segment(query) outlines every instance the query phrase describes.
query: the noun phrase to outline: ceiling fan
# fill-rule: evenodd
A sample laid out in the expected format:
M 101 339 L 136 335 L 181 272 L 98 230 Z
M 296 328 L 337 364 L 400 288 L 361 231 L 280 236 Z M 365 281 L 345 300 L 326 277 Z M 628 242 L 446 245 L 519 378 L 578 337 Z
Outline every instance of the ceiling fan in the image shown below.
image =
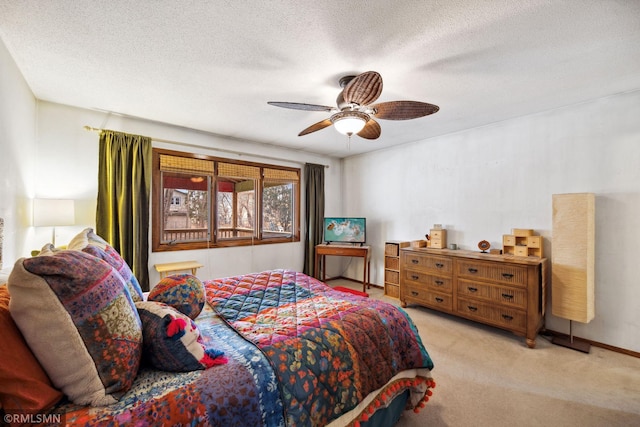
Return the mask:
M 332 107 L 312 104 L 288 102 L 268 102 L 269 105 L 292 109 L 312 111 L 323 111 L 333 113 L 330 117 L 312 125 L 300 132 L 297 136 L 302 136 L 325 128 L 332 125 L 341 133 L 350 137 L 355 134 L 363 138 L 373 140 L 378 138 L 381 134 L 381 127 L 374 118 L 389 120 L 405 120 L 417 118 L 436 113 L 439 109 L 437 105 L 415 101 L 394 101 L 371 104 L 380 96 L 383 84 L 381 75 L 373 70 L 358 75 L 342 77 L 339 82 L 343 89 L 337 97 L 337 107 Z

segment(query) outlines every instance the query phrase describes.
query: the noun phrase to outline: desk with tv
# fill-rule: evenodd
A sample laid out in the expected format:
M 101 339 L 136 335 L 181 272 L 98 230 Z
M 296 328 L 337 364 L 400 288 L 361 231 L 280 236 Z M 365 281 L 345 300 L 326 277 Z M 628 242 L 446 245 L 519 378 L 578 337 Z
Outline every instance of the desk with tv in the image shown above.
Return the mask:
M 326 279 L 326 256 L 338 256 L 359 257 L 363 258 L 363 292 L 366 292 L 366 288 L 370 286 L 370 246 L 364 245 L 355 245 L 332 243 L 316 244 L 315 251 L 315 269 L 316 277 L 324 282 L 328 280 L 336 279 L 339 277 Z

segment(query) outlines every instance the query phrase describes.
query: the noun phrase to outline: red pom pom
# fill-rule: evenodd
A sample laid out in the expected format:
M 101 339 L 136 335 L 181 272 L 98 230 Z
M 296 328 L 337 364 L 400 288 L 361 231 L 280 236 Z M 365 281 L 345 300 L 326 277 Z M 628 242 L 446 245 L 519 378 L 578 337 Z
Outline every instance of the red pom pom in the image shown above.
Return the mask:
M 368 414 L 365 412 L 363 412 L 361 416 L 361 420 L 364 422 L 368 421 L 369 419 Z
M 204 357 L 200 360 L 200 362 L 205 368 L 209 368 L 216 365 L 226 364 L 228 361 L 227 357 L 222 356 L 216 357 L 214 358 L 205 353 Z
M 167 337 L 171 337 L 183 331 L 186 327 L 186 322 L 184 319 L 180 318 L 174 318 L 172 315 L 172 319 L 170 322 L 167 327 Z
M 430 390 L 427 390 L 426 393 L 427 396 L 432 396 L 433 394 L 434 393 Z

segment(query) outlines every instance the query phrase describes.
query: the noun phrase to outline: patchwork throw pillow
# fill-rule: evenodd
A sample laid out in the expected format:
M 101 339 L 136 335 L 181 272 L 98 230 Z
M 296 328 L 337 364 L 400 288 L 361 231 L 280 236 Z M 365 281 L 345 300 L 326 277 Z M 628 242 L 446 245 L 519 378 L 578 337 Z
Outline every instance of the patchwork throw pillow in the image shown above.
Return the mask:
M 62 250 L 50 255 L 18 259 L 7 282 L 11 296 L 10 309 L 12 316 L 29 346 L 55 386 L 68 396 L 74 403 L 98 406 L 113 404 L 130 388 L 137 373 L 142 354 L 142 328 L 134 303 L 120 274 L 106 262 L 80 251 Z
M 135 302 L 142 323 L 143 333 L 143 358 L 155 368 L 165 371 L 178 372 L 185 372 L 204 369 L 228 362 L 222 351 L 204 348 L 199 329 L 192 319 L 173 308 L 163 303 L 149 301 Z
M 101 259 L 107 262 L 120 273 L 126 284 L 134 302 L 143 300 L 143 293 L 140 284 L 127 264 L 124 260 L 113 247 L 108 246 L 104 249 L 98 246 L 90 245 L 82 249 L 82 251 Z
M 100 247 L 104 249 L 110 244 L 101 237 L 97 235 L 91 227 L 88 227 L 75 236 L 70 242 L 67 248 L 69 249 L 80 250 L 89 245 L 92 245 Z
M 95 233 L 92 228 L 86 228 L 72 239 L 67 249 L 84 251 L 107 262 L 118 271 L 125 281 L 128 287 L 134 301 L 139 301 L 143 300 L 142 290 L 140 285 L 129 266 L 116 250 L 103 239 Z M 42 251 L 45 252 L 45 247 Z
M 9 307 L 10 295 L 6 285 L 0 285 L 0 330 L 2 334 L 0 338 L 2 345 L 0 345 L 0 405 L 6 412 L 15 411 L 22 413 L 35 413 L 47 411 L 53 407 L 64 395 L 53 387 L 50 380 L 42 367 L 28 346 L 10 314 Z
M 205 303 L 205 291 L 202 282 L 195 276 L 188 274 L 179 274 L 166 277 L 160 280 L 156 285 L 149 293 L 147 300 L 165 303 L 190 317 L 191 319 L 195 319 L 201 312 Z

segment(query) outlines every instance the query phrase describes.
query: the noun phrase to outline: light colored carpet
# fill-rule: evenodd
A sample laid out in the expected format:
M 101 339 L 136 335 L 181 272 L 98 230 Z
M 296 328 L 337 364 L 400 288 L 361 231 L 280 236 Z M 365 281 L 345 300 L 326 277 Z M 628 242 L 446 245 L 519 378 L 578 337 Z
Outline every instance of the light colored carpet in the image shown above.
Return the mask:
M 406 310 L 418 328 L 421 338 L 435 365 L 432 373 L 437 385 L 429 403 L 417 414 L 406 410 L 396 427 L 451 426 L 456 427 L 475 426 L 581 426 L 640 426 L 640 359 L 595 347 L 587 354 L 551 344 L 546 337 L 538 336 L 536 349 L 528 349 L 523 338 L 504 331 L 416 306 L 408 306 Z M 371 297 L 399 305 L 399 300 L 385 297 L 381 288 L 372 287 L 368 291 Z M 329 282 L 330 286 L 342 286 L 363 290 L 360 284 L 341 279 Z

